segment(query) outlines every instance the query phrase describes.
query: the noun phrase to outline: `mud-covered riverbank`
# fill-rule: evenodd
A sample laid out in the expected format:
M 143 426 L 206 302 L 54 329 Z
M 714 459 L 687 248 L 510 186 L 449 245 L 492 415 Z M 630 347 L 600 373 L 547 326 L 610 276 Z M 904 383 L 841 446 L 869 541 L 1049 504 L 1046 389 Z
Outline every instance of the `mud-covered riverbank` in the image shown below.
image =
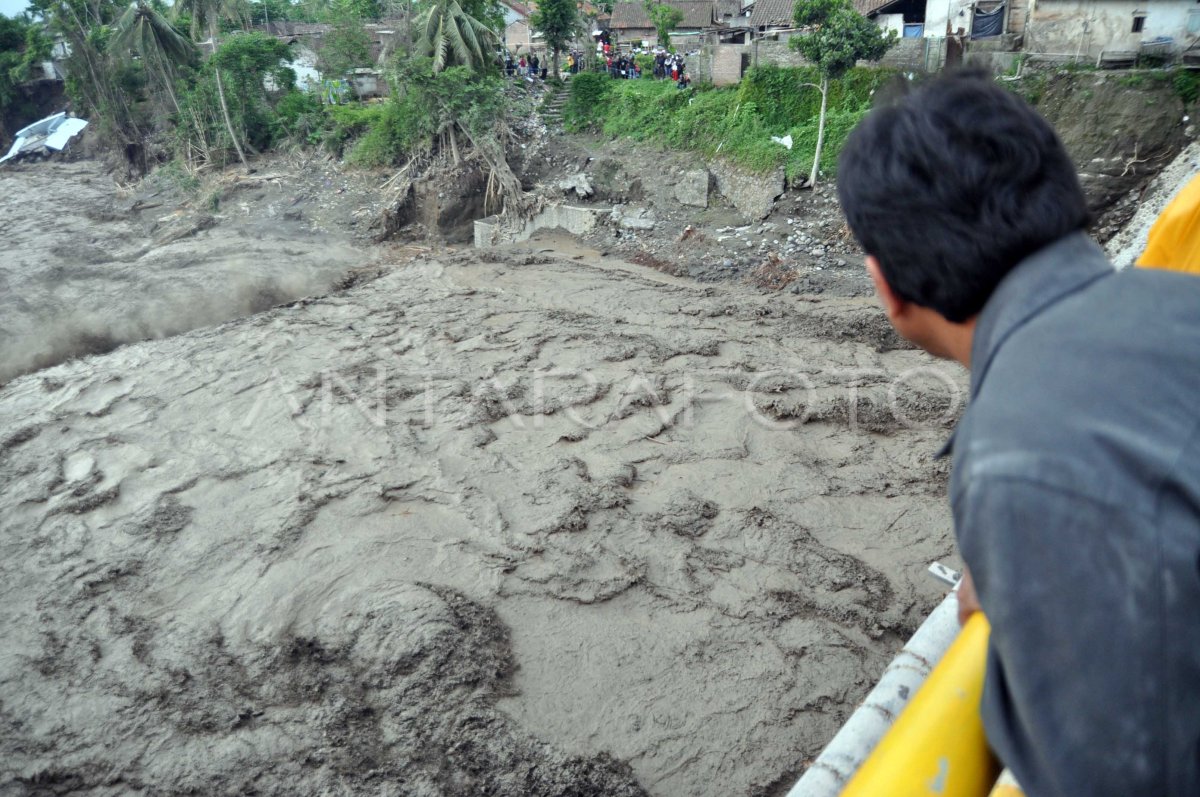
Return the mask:
M 0 794 L 544 794 L 763 795 L 783 793 L 942 593 L 923 571 L 931 560 L 953 561 L 942 464 L 932 461 L 963 378 L 914 351 L 890 348 L 872 301 L 769 295 L 738 285 L 702 286 L 556 239 L 416 260 L 342 293 L 49 368 L 0 387 L 0 728 Z

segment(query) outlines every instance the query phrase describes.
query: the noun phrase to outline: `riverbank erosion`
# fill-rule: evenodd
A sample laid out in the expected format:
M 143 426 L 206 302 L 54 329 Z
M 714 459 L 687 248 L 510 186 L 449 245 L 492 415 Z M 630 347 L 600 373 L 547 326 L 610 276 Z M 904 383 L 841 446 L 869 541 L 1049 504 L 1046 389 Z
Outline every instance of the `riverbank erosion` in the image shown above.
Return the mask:
M 944 504 L 945 465 L 931 458 L 956 412 L 963 376 L 879 335 L 880 313 L 868 299 L 766 295 L 741 285 L 706 286 L 618 260 L 565 239 L 535 240 L 516 247 L 446 253 L 392 266 L 375 281 L 224 324 L 60 364 L 0 387 L 0 555 L 0 794 L 290 794 L 304 793 L 769 795 L 784 793 L 941 594 L 924 566 L 953 556 L 950 520 Z

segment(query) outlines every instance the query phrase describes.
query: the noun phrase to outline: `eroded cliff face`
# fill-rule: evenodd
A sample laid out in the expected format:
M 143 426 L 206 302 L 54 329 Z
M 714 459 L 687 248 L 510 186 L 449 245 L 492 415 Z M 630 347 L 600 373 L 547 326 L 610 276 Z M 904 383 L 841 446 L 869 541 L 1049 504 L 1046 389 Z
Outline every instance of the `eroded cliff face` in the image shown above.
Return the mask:
M 371 284 L 164 340 L 142 342 L 17 378 L 0 389 L 0 617 L 0 793 L 572 795 L 743 795 L 786 789 L 941 594 L 923 569 L 953 552 L 944 494 L 945 464 L 931 460 L 961 393 L 961 373 L 928 371 L 924 354 L 878 346 L 879 313 L 870 300 L 803 301 L 734 286 L 704 287 L 554 240 L 517 249 L 447 254 L 398 266 Z
M 1180 70 L 1106 71 L 1082 71 L 1034 72 L 1009 83 L 1036 107 L 1054 126 L 1074 160 L 1096 221 L 1093 232 L 1102 241 L 1108 240 L 1124 226 L 1137 209 L 1143 188 L 1176 157 L 1195 135 L 1194 121 L 1195 101 L 1188 93 L 1189 74 Z
M 54 80 L 38 80 L 24 83 L 14 87 L 14 94 L 5 104 L 3 113 L 0 113 L 0 154 L 7 152 L 12 143 L 14 133 L 24 127 L 40 119 L 63 110 L 67 107 L 68 102 L 64 92 L 64 84 Z

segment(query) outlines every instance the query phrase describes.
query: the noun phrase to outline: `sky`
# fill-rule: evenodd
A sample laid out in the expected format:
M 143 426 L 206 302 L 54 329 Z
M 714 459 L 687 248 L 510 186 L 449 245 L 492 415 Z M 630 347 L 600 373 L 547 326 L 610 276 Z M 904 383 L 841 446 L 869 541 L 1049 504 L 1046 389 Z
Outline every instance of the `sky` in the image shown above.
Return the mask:
M 10 17 L 18 15 L 25 10 L 28 4 L 28 0 L 0 0 L 0 13 Z

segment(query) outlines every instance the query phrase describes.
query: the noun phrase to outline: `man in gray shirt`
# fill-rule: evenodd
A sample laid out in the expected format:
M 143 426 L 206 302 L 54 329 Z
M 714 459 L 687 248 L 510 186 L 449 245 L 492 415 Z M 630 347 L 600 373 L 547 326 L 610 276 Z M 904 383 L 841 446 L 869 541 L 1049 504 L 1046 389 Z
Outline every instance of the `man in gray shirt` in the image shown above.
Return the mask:
M 1140 268 L 1117 273 L 1084 231 L 1089 215 L 1072 162 L 1049 124 L 1021 100 L 979 73 L 960 73 L 936 80 L 870 113 L 849 138 L 839 165 L 839 197 L 889 319 L 900 333 L 934 355 L 959 361 L 971 370 L 971 400 L 949 446 L 954 456 L 950 495 L 959 545 L 980 604 L 992 626 L 982 710 L 990 745 L 1031 796 L 1200 796 L 1200 277 Z

